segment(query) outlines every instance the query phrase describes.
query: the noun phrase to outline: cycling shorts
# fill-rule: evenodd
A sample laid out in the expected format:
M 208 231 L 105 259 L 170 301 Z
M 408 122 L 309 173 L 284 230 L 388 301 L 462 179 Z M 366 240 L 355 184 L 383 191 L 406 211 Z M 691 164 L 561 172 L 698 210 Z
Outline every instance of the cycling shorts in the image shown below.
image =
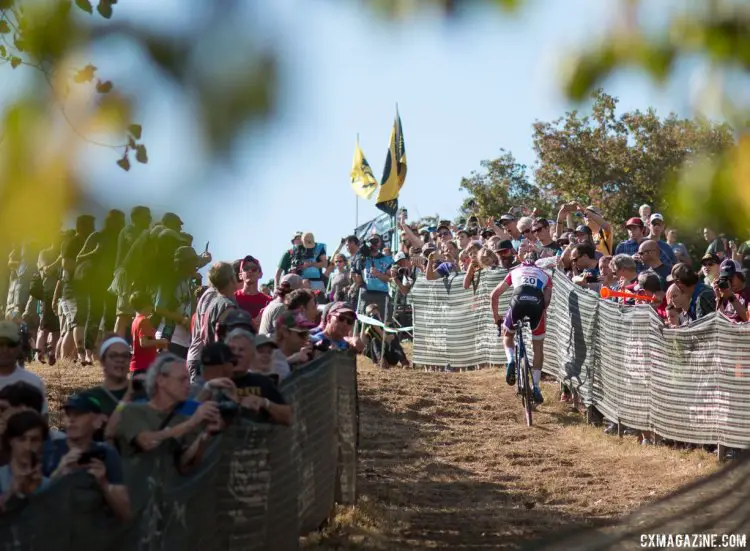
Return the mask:
M 516 323 L 526 317 L 528 317 L 532 332 L 532 340 L 540 340 L 544 338 L 546 330 L 545 323 L 545 302 L 543 292 L 536 287 L 524 286 L 520 286 L 515 290 L 510 302 L 510 304 L 504 320 L 504 325 L 507 332 L 514 333 Z

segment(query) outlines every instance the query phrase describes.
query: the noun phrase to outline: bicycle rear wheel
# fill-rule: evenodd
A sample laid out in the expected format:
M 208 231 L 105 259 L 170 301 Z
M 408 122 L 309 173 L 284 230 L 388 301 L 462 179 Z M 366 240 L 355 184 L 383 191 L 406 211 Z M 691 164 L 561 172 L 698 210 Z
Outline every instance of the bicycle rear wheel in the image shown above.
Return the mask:
M 523 374 L 523 389 L 522 400 L 524 407 L 525 415 L 527 426 L 532 427 L 532 411 L 534 403 L 533 394 L 533 386 L 531 376 L 531 372 L 528 359 L 524 354 L 523 365 L 520 370 Z

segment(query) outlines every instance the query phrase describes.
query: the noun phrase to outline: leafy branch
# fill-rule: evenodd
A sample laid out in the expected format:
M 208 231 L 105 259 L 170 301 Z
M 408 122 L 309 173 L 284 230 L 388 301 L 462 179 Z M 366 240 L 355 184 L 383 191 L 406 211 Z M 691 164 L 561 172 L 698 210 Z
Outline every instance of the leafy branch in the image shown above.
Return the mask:
M 12 0 L 0 0 L 0 62 L 8 63 L 13 70 L 23 65 L 36 69 L 41 72 L 51 91 L 55 89 L 53 75 L 56 60 L 65 49 L 54 43 L 54 38 L 39 33 L 62 35 L 61 30 L 70 30 L 70 16 L 71 0 L 60 0 L 48 19 L 38 22 L 34 27 L 21 7 Z M 80 130 L 69 116 L 63 103 L 56 101 L 64 120 L 73 132 L 82 140 L 96 146 L 123 151 L 123 155 L 116 163 L 126 172 L 130 167 L 130 155 L 134 150 L 136 161 L 144 164 L 149 161 L 146 146 L 136 140 L 141 140 L 142 130 L 140 124 L 129 124 L 127 131 L 127 142 L 118 144 L 104 143 L 93 139 Z M 72 76 L 66 80 L 78 85 L 93 84 L 94 92 L 100 96 L 110 95 L 115 87 L 111 80 L 102 80 L 96 77 L 97 68 L 90 63 L 74 72 Z M 113 12 L 112 6 L 117 4 L 117 0 L 99 0 L 96 10 L 102 18 L 111 19 Z M 121 107 L 126 103 L 120 97 L 102 101 L 98 108 L 101 112 L 106 107 L 119 107 L 120 112 L 125 111 Z M 89 14 L 93 14 L 93 6 L 90 0 L 75 0 L 75 7 Z M 69 86 L 66 82 L 64 97 L 68 95 Z M 9 35 L 13 35 L 12 45 L 9 41 Z

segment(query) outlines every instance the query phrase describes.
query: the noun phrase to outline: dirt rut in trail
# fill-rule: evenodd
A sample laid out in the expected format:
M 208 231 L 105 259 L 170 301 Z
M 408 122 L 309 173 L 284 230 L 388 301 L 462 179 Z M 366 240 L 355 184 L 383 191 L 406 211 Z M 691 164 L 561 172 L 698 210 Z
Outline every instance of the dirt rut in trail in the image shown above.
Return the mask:
M 452 374 L 399 369 L 382 370 L 365 361 L 359 368 L 361 438 L 358 507 L 340 510 L 334 526 L 303 541 L 305 549 L 480 549 L 519 548 L 535 538 L 557 530 L 594 525 L 623 514 L 717 468 L 715 458 L 703 452 L 682 452 L 662 447 L 642 446 L 632 437 L 620 438 L 604 435 L 601 428 L 587 427 L 580 416 L 559 403 L 555 384 L 543 385 L 546 403 L 538 408 L 531 429 L 526 427 L 520 403 L 496 369 Z

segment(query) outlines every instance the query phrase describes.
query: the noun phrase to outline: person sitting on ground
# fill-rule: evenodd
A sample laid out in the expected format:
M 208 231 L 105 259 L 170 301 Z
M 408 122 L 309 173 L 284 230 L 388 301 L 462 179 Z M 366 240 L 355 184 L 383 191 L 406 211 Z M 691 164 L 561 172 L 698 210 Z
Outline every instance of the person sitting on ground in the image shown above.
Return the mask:
M 363 324 L 363 332 L 367 337 L 367 345 L 365 351 L 365 355 L 371 359 L 373 363 L 382 367 L 392 367 L 400 363 L 404 367 L 410 367 L 410 364 L 400 342 L 398 334 L 394 333 L 384 333 L 383 328 L 373 325 Z M 366 315 L 377 321 L 383 322 L 377 304 L 369 304 L 366 308 Z M 383 349 L 383 335 L 385 334 L 385 346 Z
M 45 451 L 43 463 L 43 472 L 53 480 L 84 469 L 92 475 L 101 489 L 105 502 L 120 520 L 128 520 L 132 515 L 128 489 L 125 485 L 121 458 L 114 448 L 108 444 L 94 441 L 94 434 L 100 430 L 102 422 L 102 410 L 97 400 L 91 396 L 80 395 L 70 397 L 63 408 L 65 425 L 67 438 L 53 441 Z
M 117 446 L 124 459 L 165 446 L 176 461 L 178 471 L 184 474 L 200 463 L 203 452 L 211 437 L 221 429 L 221 419 L 217 404 L 212 401 L 203 402 L 191 417 L 187 417 L 179 413 L 177 409 L 180 404 L 188 399 L 190 391 L 190 377 L 184 361 L 169 353 L 162 353 L 147 371 L 146 390 L 150 400 L 146 403 L 130 403 L 122 406 L 120 419 L 115 428 L 114 434 Z
M 4 431 L 0 438 L 2 448 L 9 451 L 9 461 L 7 465 L 0 467 L 0 511 L 4 511 L 11 507 L 14 501 L 21 500 L 45 490 L 49 485 L 49 479 L 43 476 L 41 457 L 43 444 L 47 437 L 48 426 L 45 420 L 38 412 L 31 410 L 16 412 L 8 420 Z

